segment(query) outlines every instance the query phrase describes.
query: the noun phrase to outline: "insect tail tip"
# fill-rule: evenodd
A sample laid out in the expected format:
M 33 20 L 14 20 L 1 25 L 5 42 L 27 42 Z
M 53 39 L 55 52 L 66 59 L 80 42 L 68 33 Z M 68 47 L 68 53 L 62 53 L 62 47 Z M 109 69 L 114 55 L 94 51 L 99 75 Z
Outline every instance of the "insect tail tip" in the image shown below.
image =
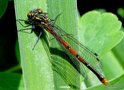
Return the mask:
M 109 83 L 109 81 L 108 80 L 104 78 L 101 82 L 105 85 L 108 85 Z

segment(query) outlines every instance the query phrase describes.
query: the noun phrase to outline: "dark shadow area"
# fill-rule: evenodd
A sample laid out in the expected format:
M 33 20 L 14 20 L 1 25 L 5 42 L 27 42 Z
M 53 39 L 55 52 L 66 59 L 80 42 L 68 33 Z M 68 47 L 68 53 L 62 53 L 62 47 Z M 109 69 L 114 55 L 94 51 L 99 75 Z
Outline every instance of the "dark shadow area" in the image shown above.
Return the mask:
M 12 67 L 17 64 L 18 64 L 17 59 L 16 61 L 15 49 L 15 45 L 17 37 L 16 25 L 15 18 L 14 4 L 15 3 L 11 1 L 11 2 L 8 3 L 8 6 L 6 11 L 2 18 L 0 20 L 0 71 L 3 71 L 10 68 L 11 67 Z

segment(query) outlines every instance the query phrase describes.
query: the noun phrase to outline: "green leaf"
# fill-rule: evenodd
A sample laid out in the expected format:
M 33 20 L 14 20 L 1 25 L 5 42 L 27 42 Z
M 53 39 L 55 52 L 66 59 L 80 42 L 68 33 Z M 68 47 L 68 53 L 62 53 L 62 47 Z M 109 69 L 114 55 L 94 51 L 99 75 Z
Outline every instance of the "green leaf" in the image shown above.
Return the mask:
M 25 89 L 23 84 L 21 75 L 19 74 L 12 73 L 8 73 L 0 72 L 0 90 L 24 90 Z
M 121 27 L 121 23 L 116 16 L 111 13 L 101 13 L 96 11 L 92 11 L 83 15 L 79 21 L 79 28 L 80 28 L 78 33 L 80 38 L 79 37 L 80 42 L 81 42 L 86 46 L 92 50 L 100 55 L 101 59 L 102 59 L 103 69 L 104 72 L 107 77 L 107 79 L 116 79 L 117 76 L 123 74 L 123 70 L 119 63 L 118 64 L 118 60 L 113 54 L 113 52 L 107 53 L 109 51 L 114 47 L 123 39 L 124 35 L 122 31 L 120 31 Z M 96 78 L 92 78 L 88 83 L 90 83 L 87 85 L 92 86 L 93 89 L 88 89 L 91 90 L 106 90 L 106 87 L 102 85 L 98 85 L 98 87 L 93 86 L 94 85 L 94 82 L 97 82 Z M 90 78 L 91 77 L 94 75 L 90 74 Z M 111 68 L 113 67 L 117 69 L 115 69 Z M 109 90 L 108 87 L 107 90 Z
M 79 32 L 80 37 L 81 35 L 81 40 L 80 40 L 85 46 L 89 47 L 100 55 L 102 55 L 102 56 L 107 52 L 110 50 L 119 43 L 122 39 L 124 35 L 122 31 L 118 31 L 121 29 L 121 23 L 115 15 L 111 13 L 101 13 L 96 11 L 92 11 L 88 13 L 87 13 L 81 17 L 80 22 L 79 20 L 79 24 L 81 29 Z
M 79 73 L 80 72 L 76 72 L 78 71 L 68 62 L 66 62 L 68 61 L 56 55 L 53 55 L 52 57 L 52 61 L 51 62 L 53 66 L 54 76 L 56 90 L 63 89 L 61 88 L 66 89 L 68 88 L 78 90 L 80 89 L 80 83 L 78 82 L 83 82 L 83 78 L 82 77 Z
M 59 27 L 71 35 L 72 34 L 74 37 L 77 37 L 78 23 L 77 22 L 78 20 L 77 7 L 76 4 L 77 3 L 76 0 L 69 0 L 67 1 L 67 0 L 62 0 L 62 1 L 60 0 L 58 1 L 58 0 L 48 0 L 48 15 L 50 19 L 53 19 L 54 20 L 58 15 L 61 15 L 57 18 L 57 20 L 55 21 L 55 24 L 57 24 Z M 56 40 L 53 40 L 50 42 L 50 44 L 52 47 L 56 47 L 56 45 L 57 45 L 58 48 L 60 48 L 60 47 L 58 47 L 59 46 L 58 43 L 56 42 Z M 55 43 L 57 43 L 55 46 Z
M 124 73 L 124 69 L 122 67 L 119 62 L 119 59 L 114 55 L 112 51 L 111 51 L 107 53 L 106 54 L 102 59 L 102 62 L 104 66 L 103 67 L 104 72 L 107 78 L 111 80 L 112 79 Z M 111 68 L 114 66 L 116 69 Z
M 0 19 L 2 17 L 5 12 L 7 8 L 8 2 L 8 0 L 0 0 Z
M 42 45 L 41 42 L 38 42 L 37 46 L 36 46 L 34 51 L 32 51 L 32 48 L 35 43 L 35 42 L 37 39 L 36 35 L 34 34 L 30 34 L 30 35 L 26 33 L 20 32 L 19 33 L 19 43 L 21 58 L 22 67 L 24 76 L 24 81 L 27 89 L 32 90 L 34 90 L 34 88 L 38 90 L 45 90 L 52 89 L 54 83 L 55 82 L 55 85 L 56 85 L 58 80 L 56 79 L 55 78 L 57 77 L 54 72 L 54 76 L 54 82 L 53 81 L 52 83 L 53 76 L 51 75 L 52 73 L 49 69 L 51 66 L 47 59 L 49 60 L 50 59 L 48 50 L 46 50 L 45 46 Z M 67 9 L 65 13 L 64 11 L 61 12 L 63 17 L 65 20 L 62 20 L 65 22 L 66 20 L 66 25 L 65 28 L 67 25 L 71 32 L 73 32 L 71 28 L 68 26 L 68 22 L 71 20 L 73 20 L 73 22 L 75 22 L 76 16 L 75 10 L 76 12 L 77 8 L 73 6 L 76 6 L 76 2 L 74 0 L 70 0 L 67 2 L 66 0 L 64 1 L 54 1 L 54 3 L 53 5 L 51 1 L 48 1 L 48 13 L 50 15 L 52 10 L 54 11 L 58 10 L 62 11 L 61 10 Z M 31 8 L 36 4 L 38 8 L 40 7 L 39 3 L 38 5 L 32 1 L 28 2 L 29 1 L 15 1 L 17 17 L 17 19 L 25 19 L 26 17 L 26 15 Z M 79 84 L 76 83 L 76 86 L 74 82 L 78 80 L 74 75 L 77 73 L 73 67 L 72 69 L 72 74 L 74 71 L 74 74 L 73 76 L 70 76 L 73 78 L 72 80 L 68 77 L 66 79 L 67 82 L 63 81 L 64 82 L 67 84 L 64 86 L 63 87 L 61 83 L 61 88 L 60 86 L 56 86 L 54 87 L 57 89 L 56 87 L 60 88 L 58 89 L 69 87 L 66 85 L 69 85 L 74 88 L 75 88 L 81 84 Z M 59 3 L 60 6 L 62 6 L 66 4 L 68 7 L 65 7 L 67 8 L 62 7 L 59 9 L 52 9 L 54 5 L 56 6 L 57 4 L 55 3 Z M 59 14 L 59 12 L 57 13 L 53 13 L 56 15 L 52 15 L 50 19 L 54 19 Z M 74 10 L 73 12 L 74 16 L 70 17 L 69 13 L 71 13 L 70 9 Z M 64 70 L 60 69 L 62 67 L 59 67 L 60 71 L 61 74 L 57 75 L 59 76 L 63 75 L 64 76 L 62 71 Z M 75 24 L 77 27 L 77 23 L 71 23 L 69 24 L 73 24 L 74 29 L 76 29 Z M 22 29 L 24 27 L 21 27 L 17 22 L 18 28 L 18 29 Z M 20 9 L 21 5 L 23 5 L 25 9 Z M 60 66 L 66 65 L 66 63 L 64 63 Z M 65 77 L 69 74 L 71 75 L 71 73 L 68 73 Z M 70 68 L 70 66 L 67 66 L 67 68 Z M 61 26 L 64 25 L 63 22 Z M 61 76 L 60 78 L 63 80 L 63 79 Z M 62 59 L 58 59 L 58 61 L 60 60 Z M 67 80 L 71 80 L 70 82 Z M 46 72 L 47 74 L 47 75 L 45 74 Z M 70 8 L 68 9 L 69 6 Z M 50 7 L 49 6 L 50 5 L 51 5 Z M 50 9 L 50 13 L 49 11 Z M 46 53 L 47 51 L 47 55 Z M 49 83 L 48 81 L 49 79 Z M 77 81 L 79 82 L 81 81 Z M 62 2 L 64 3 L 61 3 Z M 51 10 L 50 8 L 51 7 Z M 69 14 L 66 14 L 67 13 Z M 57 21 L 58 23 L 58 20 Z M 49 68 L 48 67 L 49 65 Z
M 21 63 L 24 79 L 24 83 L 26 90 L 53 90 L 54 88 L 53 73 L 51 64 L 47 53 L 43 44 L 41 44 L 45 42 L 41 39 L 36 46 L 34 50 L 32 50 L 32 49 L 38 38 L 35 33 L 27 34 L 29 33 L 19 32 L 18 33 L 18 37 L 20 52 Z M 16 18 L 17 19 L 22 19 L 26 20 L 27 18 L 27 14 L 30 10 L 34 9 L 39 8 L 43 9 L 43 11 L 46 11 L 46 0 L 38 0 L 36 3 L 36 0 L 30 0 L 32 1 L 26 0 L 15 0 Z M 22 27 L 17 21 L 17 26 L 18 30 L 25 28 L 26 27 Z M 22 24 L 26 25 L 23 23 L 22 23 Z M 30 33 L 30 30 L 29 31 Z
M 58 55 L 64 59 L 62 59 L 57 57 L 57 56 L 53 58 L 55 59 L 51 61 L 56 63 L 56 66 L 52 66 L 54 67 L 54 76 L 55 86 L 56 90 L 67 89 L 71 90 L 76 89 L 74 90 L 79 90 L 80 86 L 81 83 L 79 83 L 83 81 L 81 80 L 82 76 L 79 73 L 75 71 L 75 68 L 72 68 L 72 66 L 66 61 L 70 58 L 66 58 L 68 57 L 63 53 L 65 52 L 62 52 L 58 43 L 55 39 L 52 39 L 50 42 L 51 51 L 53 52 L 52 54 Z M 77 33 L 78 25 L 77 20 L 78 22 L 77 15 L 78 17 L 77 11 L 76 0 L 48 0 L 48 14 L 49 18 L 54 20 L 58 15 L 60 15 L 57 19 L 56 21 L 55 19 L 55 24 L 59 26 L 62 29 L 68 33 L 74 35 L 72 36 L 77 37 Z M 50 36 L 50 40 L 52 38 L 54 38 Z M 72 69 L 70 70 L 71 67 Z M 57 64 L 58 63 L 60 64 Z
M 17 40 L 16 41 L 15 49 L 16 55 L 16 57 L 19 64 L 20 62 L 20 57 L 19 44 Z
M 124 67 L 123 63 L 124 65 L 124 57 L 123 53 L 124 49 L 124 38 L 114 49 L 113 47 L 113 51 L 112 49 L 113 53 L 118 60 L 118 61 L 122 67 L 123 69 Z

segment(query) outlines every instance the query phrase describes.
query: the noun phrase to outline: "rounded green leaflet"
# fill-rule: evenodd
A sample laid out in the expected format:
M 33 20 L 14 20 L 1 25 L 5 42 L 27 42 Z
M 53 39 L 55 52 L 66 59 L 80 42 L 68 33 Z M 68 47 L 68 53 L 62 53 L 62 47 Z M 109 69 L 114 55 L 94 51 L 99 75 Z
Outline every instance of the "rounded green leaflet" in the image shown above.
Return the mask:
M 92 11 L 87 13 L 82 16 L 79 22 L 80 29 L 79 31 L 79 35 L 81 40 L 79 41 L 81 42 L 86 46 L 98 53 L 99 55 L 103 55 L 111 49 L 121 41 L 123 37 L 123 33 L 120 31 L 119 31 L 121 27 L 121 23 L 115 15 L 111 13 L 101 13 L 96 11 Z

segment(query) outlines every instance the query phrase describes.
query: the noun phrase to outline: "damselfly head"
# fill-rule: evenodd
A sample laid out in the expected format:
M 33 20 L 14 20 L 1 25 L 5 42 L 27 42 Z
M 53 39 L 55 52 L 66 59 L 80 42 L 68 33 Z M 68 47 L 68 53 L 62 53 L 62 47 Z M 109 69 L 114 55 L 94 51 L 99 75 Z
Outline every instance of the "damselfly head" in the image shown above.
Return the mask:
M 27 15 L 28 18 L 31 19 L 36 16 L 43 13 L 44 12 L 40 9 L 33 9 L 35 10 L 31 10 Z
M 27 14 L 28 19 L 32 19 L 33 18 L 35 14 L 30 12 Z
M 34 13 L 42 14 L 44 12 L 42 10 L 38 8 L 38 9 L 33 10 Z

